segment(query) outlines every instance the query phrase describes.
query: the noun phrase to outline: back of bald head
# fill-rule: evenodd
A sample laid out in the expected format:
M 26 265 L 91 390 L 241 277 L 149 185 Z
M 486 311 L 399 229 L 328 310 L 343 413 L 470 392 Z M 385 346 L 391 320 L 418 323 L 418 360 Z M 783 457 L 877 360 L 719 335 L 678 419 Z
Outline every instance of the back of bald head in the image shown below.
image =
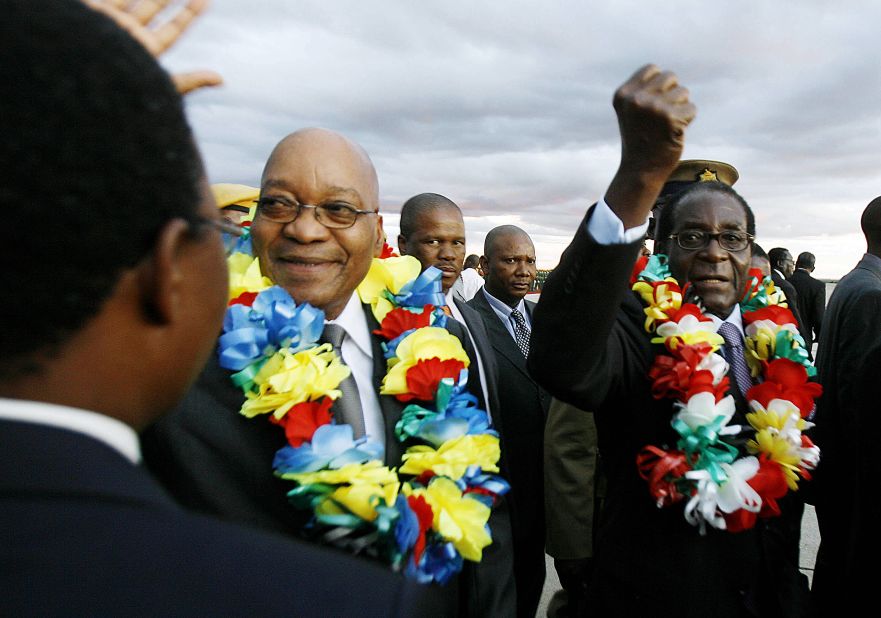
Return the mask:
M 461 211 L 457 204 L 445 196 L 435 193 L 421 193 L 410 198 L 402 205 L 400 216 L 400 232 L 405 238 L 411 236 L 417 227 L 417 223 L 423 214 L 437 210 L 444 209 L 453 209 L 461 214 Z
M 495 254 L 496 248 L 500 241 L 513 237 L 525 238 L 532 245 L 531 237 L 522 229 L 513 225 L 503 225 L 492 229 L 485 238 L 484 245 L 484 256 L 488 258 Z
M 361 198 L 378 210 L 379 202 L 379 193 L 377 173 L 369 156 L 363 147 L 339 133 L 325 128 L 311 127 L 298 130 L 284 137 L 273 149 L 264 167 L 260 185 L 266 182 L 267 171 L 281 158 L 288 160 L 292 157 L 301 158 L 306 160 L 319 154 L 331 156 L 339 162 L 347 164 L 360 173 L 370 193 Z
M 870 254 L 881 255 L 881 195 L 872 200 L 863 211 L 861 219 L 861 227 L 866 238 Z

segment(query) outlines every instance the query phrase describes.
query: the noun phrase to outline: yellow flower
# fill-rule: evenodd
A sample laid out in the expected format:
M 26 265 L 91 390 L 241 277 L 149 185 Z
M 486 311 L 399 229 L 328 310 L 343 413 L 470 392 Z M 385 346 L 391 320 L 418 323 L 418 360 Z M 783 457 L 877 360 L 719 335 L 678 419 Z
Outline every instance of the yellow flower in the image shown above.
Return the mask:
M 670 315 L 674 313 L 681 307 L 682 299 L 681 293 L 665 283 L 661 284 L 655 287 L 645 281 L 639 281 L 633 285 L 632 289 L 638 293 L 646 304 L 644 311 L 646 315 L 645 328 L 647 332 L 652 332 L 656 321 L 663 321 L 668 320 Z M 669 278 L 663 281 L 676 284 L 675 279 Z
M 418 277 L 421 271 L 421 264 L 417 259 L 411 256 L 403 256 L 381 259 L 374 258 L 366 277 L 356 289 L 362 302 L 370 304 L 375 317 L 381 323 L 385 316 L 394 307 L 383 295 L 383 291 L 387 290 L 394 294 L 398 294 L 405 284 Z
M 499 441 L 497 437 L 485 434 L 466 435 L 447 441 L 436 450 L 430 446 L 420 445 L 409 448 L 402 458 L 403 464 L 399 470 L 403 473 L 418 475 L 427 470 L 432 470 L 435 474 L 449 477 L 455 480 L 461 478 L 470 465 L 478 465 L 486 472 L 498 472 L 497 462 L 500 456 Z
M 382 501 L 386 506 L 394 505 L 398 493 L 399 483 L 390 483 L 385 485 L 375 484 L 360 484 L 350 485 L 337 488 L 331 495 L 331 500 L 324 501 L 318 510 L 320 514 L 337 514 L 342 511 L 339 506 L 353 513 L 365 521 L 373 521 L 378 516 L 375 507 Z
M 434 478 L 427 488 L 412 489 L 408 484 L 403 487 L 406 495 L 422 496 L 431 507 L 433 512 L 433 527 L 445 540 L 452 542 L 454 546 L 464 558 L 478 563 L 482 557 L 482 549 L 490 544 L 492 540 L 486 528 L 491 509 L 479 501 L 462 494 L 454 482 L 444 478 Z
M 289 349 L 280 350 L 266 362 L 253 380 L 258 386 L 258 393 L 246 393 L 247 398 L 240 413 L 248 417 L 273 412 L 276 418 L 282 418 L 291 407 L 301 402 L 318 400 L 324 395 L 336 400 L 341 394 L 337 387 L 352 372 L 333 352 L 329 343 L 292 354 Z
M 793 447 L 791 443 L 785 437 L 770 429 L 763 429 L 756 432 L 756 438 L 747 442 L 747 449 L 752 453 L 765 453 L 772 460 L 780 465 L 786 479 L 787 484 L 791 490 L 797 490 L 797 483 L 799 476 L 799 465 L 801 461 L 801 456 Z
M 783 400 L 774 400 L 779 403 L 772 402 L 769 409 L 759 408 L 753 412 L 746 415 L 748 422 L 757 430 L 761 430 L 771 428 L 775 429 L 779 432 L 790 428 L 790 425 L 802 432 L 807 426 L 807 422 L 801 417 L 798 409 L 793 405 Z
M 396 348 L 396 360 L 389 362 L 390 369 L 383 380 L 381 394 L 388 394 L 393 395 L 409 392 L 406 379 L 407 371 L 421 360 L 436 358 L 443 360 L 454 359 L 462 361 L 467 368 L 470 362 L 459 340 L 445 329 L 437 327 L 425 327 L 416 330 L 402 340 Z
M 245 292 L 259 292 L 268 288 L 273 285 L 269 278 L 262 276 L 258 259 L 243 253 L 235 253 L 227 258 L 227 262 L 229 273 L 230 300 L 236 298 Z
M 372 460 L 361 464 L 349 464 L 337 469 L 329 469 L 305 473 L 290 473 L 278 475 L 283 479 L 295 481 L 301 485 L 320 483 L 335 485 L 342 484 L 374 486 L 397 484 L 397 474 L 377 460 Z

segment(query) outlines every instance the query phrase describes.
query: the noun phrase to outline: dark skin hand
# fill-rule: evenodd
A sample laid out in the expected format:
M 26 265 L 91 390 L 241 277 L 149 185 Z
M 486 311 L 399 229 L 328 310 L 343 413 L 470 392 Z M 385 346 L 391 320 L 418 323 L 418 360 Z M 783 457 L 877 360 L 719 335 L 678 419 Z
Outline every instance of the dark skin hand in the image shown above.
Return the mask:
M 613 104 L 617 114 L 622 143 L 622 153 L 619 167 L 605 195 L 605 201 L 628 229 L 642 225 L 647 219 L 664 183 L 679 161 L 684 145 L 685 129 L 696 115 L 696 108 L 689 100 L 688 90 L 679 84 L 678 79 L 672 72 L 662 71 L 655 65 L 646 65 L 633 74 L 615 93 Z

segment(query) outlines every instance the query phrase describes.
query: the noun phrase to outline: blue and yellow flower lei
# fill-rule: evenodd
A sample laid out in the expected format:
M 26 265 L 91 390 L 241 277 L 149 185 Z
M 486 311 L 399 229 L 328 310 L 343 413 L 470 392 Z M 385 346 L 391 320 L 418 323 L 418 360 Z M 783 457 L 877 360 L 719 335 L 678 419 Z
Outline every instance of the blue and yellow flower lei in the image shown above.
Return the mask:
M 395 429 L 397 438 L 408 447 L 397 470 L 383 465 L 384 448 L 368 436 L 354 440 L 352 426 L 334 423 L 330 404 L 341 395 L 338 386 L 351 373 L 328 345 L 318 343 L 324 326 L 324 312 L 307 304 L 297 305 L 287 292 L 262 275 L 246 234 L 228 258 L 231 298 L 219 347 L 220 365 L 233 372 L 232 381 L 246 394 L 241 413 L 246 416 L 269 415 L 270 421 L 283 427 L 289 443 L 277 452 L 273 464 L 274 474 L 295 484 L 287 496 L 296 508 L 312 512 L 307 528 L 322 532 L 325 539 L 357 536 L 358 542 L 340 544 L 373 555 L 418 581 L 445 583 L 461 570 L 464 560 L 480 562 L 483 549 L 492 542 L 488 521 L 494 501 L 510 487 L 497 473 L 500 454 L 498 434 L 492 429 L 486 412 L 477 407 L 477 399 L 466 391 L 468 358 L 459 340 L 445 329 L 446 316 L 439 306 L 443 301 L 440 270 L 431 268 L 420 274 L 420 263 L 412 257 L 375 258 L 368 274 L 357 290 L 362 302 L 369 303 L 379 324 L 388 369 L 380 393 L 408 403 Z

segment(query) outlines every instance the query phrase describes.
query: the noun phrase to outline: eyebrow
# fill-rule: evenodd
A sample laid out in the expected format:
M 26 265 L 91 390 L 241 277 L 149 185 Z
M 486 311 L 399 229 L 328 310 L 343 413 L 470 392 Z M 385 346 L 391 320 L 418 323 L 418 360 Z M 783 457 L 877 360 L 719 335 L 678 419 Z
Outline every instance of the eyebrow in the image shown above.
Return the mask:
M 361 196 L 359 192 L 353 188 L 336 186 L 330 186 L 324 192 L 337 195 L 342 194 L 352 196 L 361 202 Z M 296 193 L 296 190 L 291 190 L 288 183 L 281 179 L 270 178 L 263 183 L 261 190 L 279 188 Z

